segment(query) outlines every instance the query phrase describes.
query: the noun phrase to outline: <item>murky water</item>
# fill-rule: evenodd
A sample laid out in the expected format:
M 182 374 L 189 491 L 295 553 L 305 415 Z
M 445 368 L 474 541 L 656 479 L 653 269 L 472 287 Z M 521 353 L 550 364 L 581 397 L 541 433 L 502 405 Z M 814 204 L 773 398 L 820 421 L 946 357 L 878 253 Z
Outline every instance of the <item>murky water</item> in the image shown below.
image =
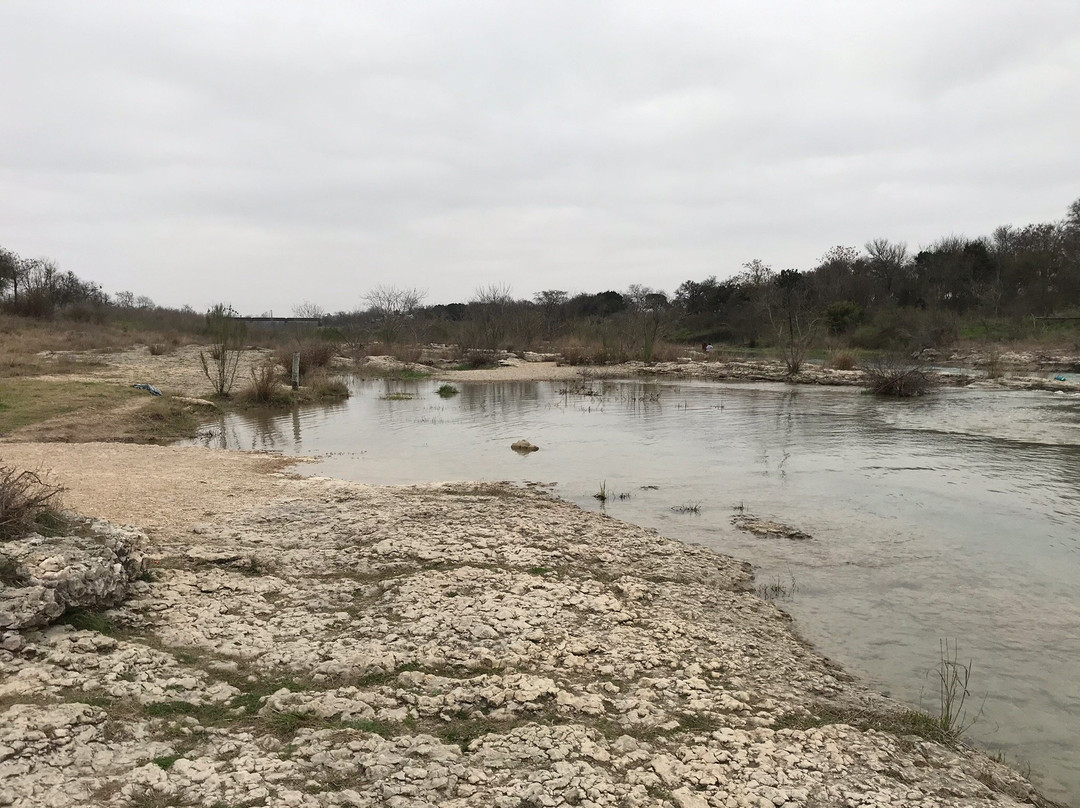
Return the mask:
M 441 400 L 431 382 L 354 382 L 354 396 L 346 404 L 276 415 L 231 414 L 216 424 L 209 445 L 319 455 L 323 460 L 300 471 L 381 484 L 447 480 L 551 481 L 557 494 L 592 510 L 602 507 L 593 496 L 606 482 L 609 514 L 749 560 L 758 568 L 759 579 L 797 587 L 793 597 L 779 604 L 794 615 L 800 632 L 843 666 L 899 699 L 935 710 L 937 683 L 927 676 L 938 662 L 940 638 L 958 638 L 962 659 L 972 659 L 973 712 L 985 694 L 982 714 L 969 733 L 980 744 L 1031 770 L 1049 795 L 1080 805 L 1080 395 L 946 390 L 917 401 L 881 401 L 849 389 L 707 383 L 600 382 L 569 392 L 564 383 L 463 384 L 457 397 Z M 814 535 L 808 542 L 758 538 L 731 527 L 736 507 L 798 527 Z M 519 437 L 541 446 L 541 451 L 522 457 L 508 448 Z M 698 513 L 672 510 L 685 505 L 700 505 Z

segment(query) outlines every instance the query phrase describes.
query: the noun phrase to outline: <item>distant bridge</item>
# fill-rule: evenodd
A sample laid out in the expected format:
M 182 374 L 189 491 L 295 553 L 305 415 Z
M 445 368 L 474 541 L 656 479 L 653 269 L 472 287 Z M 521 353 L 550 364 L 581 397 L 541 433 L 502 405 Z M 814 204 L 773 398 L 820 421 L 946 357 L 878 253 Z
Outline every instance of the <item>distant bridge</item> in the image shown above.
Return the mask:
M 247 316 L 235 316 L 231 319 L 264 326 L 273 327 L 280 327 L 294 324 L 318 327 L 322 325 L 322 318 L 302 317 Z

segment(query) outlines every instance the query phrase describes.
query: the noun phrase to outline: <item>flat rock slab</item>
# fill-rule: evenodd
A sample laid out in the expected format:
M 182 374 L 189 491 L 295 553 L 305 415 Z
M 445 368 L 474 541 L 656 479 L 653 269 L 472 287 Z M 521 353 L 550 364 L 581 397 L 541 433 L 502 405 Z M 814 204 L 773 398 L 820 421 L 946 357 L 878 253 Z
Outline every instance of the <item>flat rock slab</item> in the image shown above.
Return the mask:
M 746 514 L 738 514 L 732 517 L 732 524 L 743 530 L 765 538 L 783 538 L 797 540 L 807 540 L 812 538 L 810 534 L 779 522 L 761 518 Z
M 295 479 L 282 486 L 282 498 L 210 521 L 193 549 L 191 531 L 151 548 L 162 560 L 152 581 L 134 581 L 127 601 L 108 610 L 112 636 L 59 624 L 25 633 L 26 646 L 0 653 L 0 798 L 13 806 L 249 805 L 336 808 L 340 806 L 593 806 L 639 808 L 767 806 L 1015 806 L 1040 799 L 1023 777 L 979 753 L 910 734 L 903 707 L 865 689 L 793 636 L 788 617 L 752 592 L 750 565 L 529 491 L 496 484 L 375 487 L 322 479 Z M 242 567 L 189 561 L 246 558 Z

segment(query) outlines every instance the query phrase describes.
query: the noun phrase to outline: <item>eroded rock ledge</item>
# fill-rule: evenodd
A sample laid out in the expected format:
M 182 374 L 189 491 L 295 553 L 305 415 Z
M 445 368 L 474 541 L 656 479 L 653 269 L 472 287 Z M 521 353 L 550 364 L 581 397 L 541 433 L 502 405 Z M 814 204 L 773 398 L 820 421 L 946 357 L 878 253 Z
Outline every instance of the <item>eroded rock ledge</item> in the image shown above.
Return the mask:
M 4 573 L 0 585 L 0 630 L 3 634 L 3 648 L 16 651 L 22 644 L 19 633 L 27 629 L 45 627 L 70 609 L 100 610 L 117 605 L 127 596 L 131 584 L 142 574 L 144 557 L 141 549 L 145 538 L 141 532 L 95 520 L 88 520 L 80 527 L 84 535 L 49 537 L 33 535 L 25 539 L 0 543 L 0 568 Z
M 536 494 L 498 486 L 374 488 L 328 480 L 296 480 L 293 498 L 195 528 L 184 545 L 162 547 L 153 581 L 134 581 L 130 599 L 105 613 L 99 632 L 58 625 L 25 633 L 26 646 L 0 655 L 0 803 L 19 806 L 560 806 L 997 806 L 1041 800 L 1025 780 L 980 753 L 936 743 L 927 721 L 860 687 L 794 637 L 784 614 L 752 593 L 748 565 Z

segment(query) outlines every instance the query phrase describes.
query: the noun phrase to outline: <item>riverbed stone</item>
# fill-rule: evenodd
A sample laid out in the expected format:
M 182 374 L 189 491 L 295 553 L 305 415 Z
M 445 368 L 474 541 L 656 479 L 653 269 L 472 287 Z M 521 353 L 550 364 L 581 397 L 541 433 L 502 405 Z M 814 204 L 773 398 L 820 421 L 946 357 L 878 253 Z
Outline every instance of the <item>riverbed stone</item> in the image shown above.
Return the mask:
M 206 523 L 177 543 L 155 543 L 155 576 L 128 586 L 124 603 L 106 595 L 112 636 L 62 625 L 20 625 L 23 644 L 0 651 L 0 795 L 16 806 L 241 805 L 296 806 L 682 806 L 1009 806 L 1042 799 L 1021 776 L 978 752 L 896 732 L 860 729 L 860 715 L 886 726 L 905 709 L 863 687 L 793 636 L 787 616 L 753 593 L 748 564 L 577 508 L 535 491 L 484 483 L 381 488 L 323 479 L 296 479 L 281 500 Z

